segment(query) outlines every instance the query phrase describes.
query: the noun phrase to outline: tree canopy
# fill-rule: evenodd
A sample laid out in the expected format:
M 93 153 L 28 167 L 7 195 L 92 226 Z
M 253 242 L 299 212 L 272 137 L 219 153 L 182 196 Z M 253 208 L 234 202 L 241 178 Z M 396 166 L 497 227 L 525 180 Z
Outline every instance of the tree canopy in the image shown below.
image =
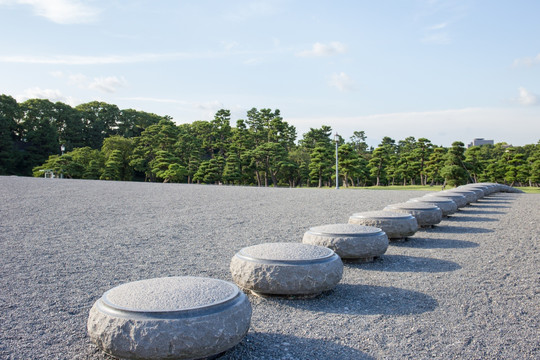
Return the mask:
M 359 186 L 405 184 L 442 184 L 457 185 L 468 182 L 494 182 L 538 186 L 540 181 L 540 143 L 514 147 L 504 143 L 466 148 L 462 142 L 454 142 L 450 148 L 435 145 L 429 139 L 409 137 L 397 141 L 386 136 L 376 148 L 369 148 L 365 131 L 355 131 L 348 141 L 338 136 L 339 179 L 335 179 L 335 141 L 332 136 L 332 128 L 327 125 L 311 129 L 298 140 L 296 128 L 285 121 L 278 109 L 249 109 L 245 118 L 236 120 L 235 126 L 231 125 L 230 111 L 225 109 L 218 110 L 213 119 L 208 121 L 199 120 L 178 125 L 169 117 L 129 109 L 121 110 L 117 106 L 96 101 L 72 107 L 66 104 L 33 98 L 19 104 L 12 96 L 0 95 L 0 175 L 24 175 L 43 176 L 43 170 L 52 170 L 57 176 L 88 179 L 219 184 L 269 186 L 333 186 L 337 180 L 344 186 Z

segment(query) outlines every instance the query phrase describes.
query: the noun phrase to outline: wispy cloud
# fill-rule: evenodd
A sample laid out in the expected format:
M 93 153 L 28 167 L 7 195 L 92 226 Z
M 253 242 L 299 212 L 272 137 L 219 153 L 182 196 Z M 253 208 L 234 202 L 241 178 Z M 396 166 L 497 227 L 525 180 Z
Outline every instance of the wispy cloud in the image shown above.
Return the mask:
M 28 55 L 14 55 L 0 56 L 0 62 L 9 63 L 32 64 L 67 65 L 96 65 L 113 64 L 136 63 L 163 61 L 170 61 L 188 59 L 193 59 L 210 58 L 224 56 L 224 53 L 207 52 L 209 53 L 150 53 L 126 55 L 83 56 L 73 55 L 36 56 Z
M 173 61 L 208 59 L 215 59 L 236 56 L 249 56 L 256 57 L 289 51 L 288 49 L 272 49 L 260 51 L 254 51 L 248 50 L 234 51 L 234 45 L 230 50 L 220 51 L 195 52 L 157 53 L 150 53 L 119 55 L 86 56 L 78 55 L 0 55 L 0 63 L 34 64 L 53 65 L 95 65 L 122 64 L 143 63 Z
M 353 80 L 346 74 L 344 72 L 340 72 L 332 75 L 329 80 L 328 83 L 331 87 L 334 87 L 343 92 L 346 92 L 351 91 L 355 89 L 355 84 Z
M 44 17 L 53 22 L 60 24 L 67 24 L 88 23 L 96 21 L 101 10 L 90 6 L 78 0 L 3 0 L 0 4 L 19 4 L 31 6 L 34 14 L 38 16 Z
M 539 103 L 538 96 L 530 92 L 526 89 L 523 87 L 521 87 L 517 90 L 519 90 L 519 96 L 517 99 L 518 102 L 523 105 L 529 106 L 533 105 L 537 105 Z
M 67 79 L 67 84 L 76 86 L 82 89 L 87 89 L 96 90 L 108 93 L 114 93 L 120 88 L 126 86 L 127 82 L 124 77 L 110 76 L 104 76 L 91 78 L 85 75 L 80 73 L 72 74 L 66 74 L 60 71 L 54 71 L 50 74 L 56 78 L 60 78 Z
M 513 66 L 517 67 L 518 66 L 532 66 L 540 64 L 540 52 L 539 54 L 533 57 L 527 57 L 515 59 L 513 63 Z
M 66 103 L 72 106 L 76 106 L 80 102 L 74 99 L 73 97 L 65 96 L 57 89 L 42 89 L 38 87 L 33 87 L 25 90 L 22 94 L 16 95 L 16 101 L 23 102 L 29 99 L 47 99 L 53 102 L 61 102 Z
M 343 43 L 339 42 L 332 42 L 328 44 L 324 44 L 319 42 L 315 42 L 310 50 L 301 51 L 295 55 L 302 57 L 313 57 L 330 56 L 345 53 L 347 49 Z
M 112 76 L 107 77 L 102 77 L 94 78 L 92 82 L 87 86 L 91 89 L 99 90 L 104 92 L 111 93 L 116 93 L 117 89 L 126 85 L 126 82 L 124 78 L 120 77 Z
M 437 32 L 435 33 L 429 33 L 425 35 L 422 39 L 423 44 L 424 43 L 435 44 L 443 45 L 451 43 L 451 38 L 448 32 Z

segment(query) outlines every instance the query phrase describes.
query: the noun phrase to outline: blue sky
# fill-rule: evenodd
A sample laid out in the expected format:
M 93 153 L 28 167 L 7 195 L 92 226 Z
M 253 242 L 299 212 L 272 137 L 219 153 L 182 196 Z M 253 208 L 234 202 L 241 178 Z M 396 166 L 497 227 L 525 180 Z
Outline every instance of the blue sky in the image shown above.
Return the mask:
M 536 143 L 540 138 L 540 1 L 458 0 L 305 1 L 281 0 L 242 1 L 238 0 L 146 1 L 140 0 L 0 0 L 0 92 L 13 96 L 19 101 L 39 97 L 74 105 L 95 100 L 172 117 L 178 123 L 212 119 L 216 111 L 222 108 L 232 110 L 232 126 L 252 107 L 279 109 L 285 121 L 296 126 L 299 138 L 311 127 L 329 125 L 346 139 L 359 129 L 365 131 L 370 145 L 377 145 L 384 135 L 399 140 L 409 136 L 426 137 L 436 144 L 446 146 L 457 140 L 467 143 L 477 136 L 518 145 Z

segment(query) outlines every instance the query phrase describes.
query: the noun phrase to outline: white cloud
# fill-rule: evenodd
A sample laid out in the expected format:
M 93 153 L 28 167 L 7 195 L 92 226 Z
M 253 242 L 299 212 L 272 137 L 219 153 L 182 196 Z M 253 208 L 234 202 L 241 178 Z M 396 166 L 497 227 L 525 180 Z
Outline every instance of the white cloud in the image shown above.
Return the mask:
M 422 40 L 423 43 L 426 43 L 443 45 L 451 43 L 451 39 L 448 33 L 444 32 L 440 32 L 438 33 L 431 33 L 426 35 Z
M 112 93 L 116 92 L 118 88 L 123 87 L 127 84 L 124 78 L 119 78 L 115 76 L 110 76 L 108 77 L 104 77 L 94 78 L 92 82 L 87 87 L 91 89 L 103 91 L 108 93 Z
M 530 92 L 526 89 L 520 86 L 519 91 L 519 96 L 517 100 L 520 104 L 528 106 L 531 105 L 537 105 L 538 103 L 538 97 L 534 94 Z
M 354 90 L 355 86 L 354 82 L 348 75 L 343 72 L 340 72 L 342 73 L 332 75 L 328 83 L 331 87 L 334 87 L 343 92 L 351 91 Z
M 113 76 L 103 77 L 95 77 L 92 79 L 85 75 L 80 73 L 72 74 L 65 74 L 60 71 L 56 71 L 51 73 L 54 77 L 63 78 L 67 78 L 68 85 L 76 86 L 82 89 L 86 89 L 97 90 L 102 91 L 108 93 L 114 93 L 117 89 L 126 85 L 126 80 L 122 77 Z
M 223 48 L 227 51 L 231 51 L 233 49 L 238 47 L 239 45 L 239 43 L 235 41 L 222 41 L 221 44 Z
M 86 56 L 68 55 L 43 56 L 11 55 L 0 56 L 0 62 L 8 63 L 29 64 L 67 65 L 94 65 L 115 64 L 138 63 L 160 61 L 169 61 L 191 59 L 216 58 L 226 56 L 227 53 L 211 52 L 205 53 L 152 53 L 125 55 Z
M 515 59 L 513 63 L 513 66 L 517 67 L 518 66 L 533 66 L 539 64 L 540 64 L 540 53 L 534 57 L 527 57 Z
M 65 24 L 88 23 L 96 21 L 100 11 L 97 9 L 89 6 L 78 0 L 16 0 L 16 3 L 30 5 L 33 9 L 33 11 L 36 15 L 44 17 L 51 21 L 61 24 Z
M 304 51 L 297 53 L 297 56 L 304 57 L 313 57 L 330 56 L 345 53 L 347 49 L 343 43 L 337 42 L 332 42 L 328 44 L 325 44 L 317 42 L 312 46 L 312 49 Z
M 70 105 L 71 106 L 76 106 L 79 102 L 72 97 L 67 97 L 62 94 L 60 90 L 54 89 L 42 89 L 38 87 L 34 87 L 25 90 L 22 94 L 17 95 L 16 98 L 18 102 L 23 102 L 29 99 L 36 99 L 34 98 L 43 99 L 47 99 L 53 102 L 57 102 L 59 101 Z
M 448 26 L 448 22 L 442 22 L 444 23 L 437 24 L 429 27 L 428 30 L 440 30 L 446 28 Z

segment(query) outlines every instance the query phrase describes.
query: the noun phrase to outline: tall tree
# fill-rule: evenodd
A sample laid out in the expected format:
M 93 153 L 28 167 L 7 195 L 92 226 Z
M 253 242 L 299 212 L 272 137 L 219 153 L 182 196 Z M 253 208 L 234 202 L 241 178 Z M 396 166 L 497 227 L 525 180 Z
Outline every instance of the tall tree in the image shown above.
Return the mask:
M 323 179 L 331 178 L 332 172 L 332 168 L 331 153 L 328 147 L 322 146 L 316 146 L 310 154 L 311 160 L 309 164 L 310 176 L 312 182 L 316 182 L 319 189 L 323 183 Z
M 51 154 L 60 154 L 60 147 L 56 125 L 54 108 L 54 104 L 48 100 L 38 99 L 30 99 L 19 105 L 22 113 L 22 120 L 20 124 L 20 132 L 22 144 L 23 156 L 23 162 L 20 166 L 21 173 L 25 175 L 30 175 L 32 168 L 37 165 L 44 163 Z
M 457 141 L 452 143 L 452 147 L 448 151 L 445 157 L 445 161 L 444 166 L 441 170 L 441 174 L 445 179 L 446 183 L 452 186 L 457 186 L 463 184 L 467 182 L 468 175 L 466 167 L 464 162 L 465 158 L 464 151 L 465 153 L 464 143 Z
M 16 119 L 20 119 L 20 110 L 19 105 L 13 97 L 5 95 L 0 95 L 0 175 L 11 175 L 20 174 L 17 168 L 19 160 L 19 153 L 16 148 L 18 138 L 17 133 L 17 123 Z
M 104 139 L 110 135 L 114 135 L 118 133 L 118 126 L 120 115 L 120 109 L 115 105 L 108 104 L 103 102 L 95 101 L 78 105 L 75 109 L 79 111 L 84 127 L 85 144 L 95 149 L 101 148 Z

